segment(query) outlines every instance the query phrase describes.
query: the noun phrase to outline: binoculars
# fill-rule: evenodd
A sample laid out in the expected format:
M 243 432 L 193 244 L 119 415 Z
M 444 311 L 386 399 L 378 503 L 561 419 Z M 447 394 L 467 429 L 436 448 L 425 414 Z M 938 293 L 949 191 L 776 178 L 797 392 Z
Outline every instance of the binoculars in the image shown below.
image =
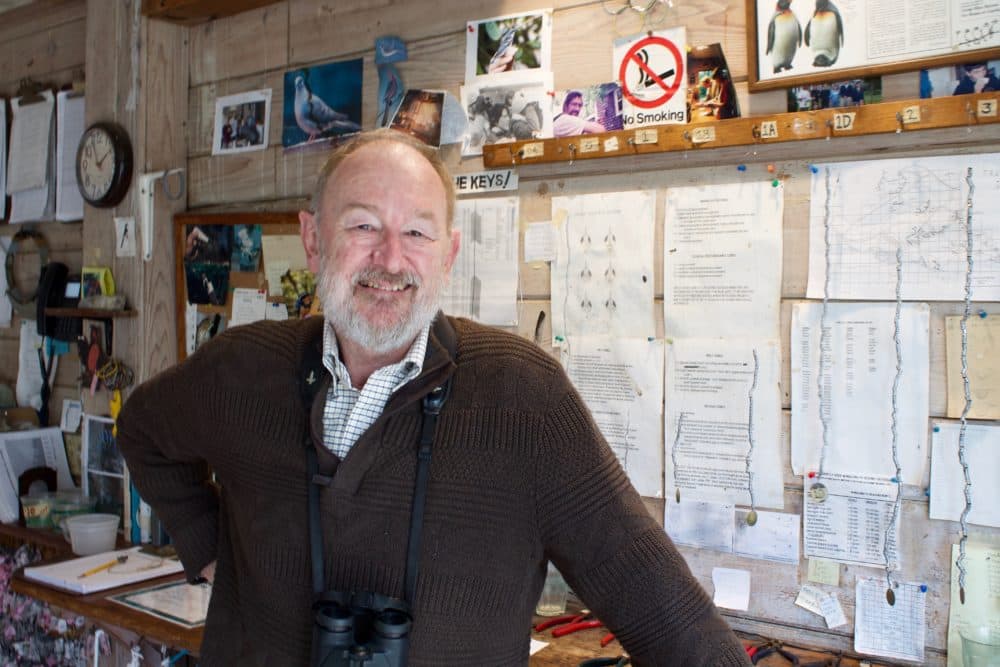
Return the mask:
M 342 603 L 325 596 L 314 607 L 313 664 L 317 667 L 403 667 L 407 666 L 409 634 L 412 619 L 404 602 L 396 600 L 373 607 Z M 361 594 L 362 599 L 372 600 L 383 597 L 370 594 Z M 356 602 L 356 596 L 350 596 L 351 602 Z

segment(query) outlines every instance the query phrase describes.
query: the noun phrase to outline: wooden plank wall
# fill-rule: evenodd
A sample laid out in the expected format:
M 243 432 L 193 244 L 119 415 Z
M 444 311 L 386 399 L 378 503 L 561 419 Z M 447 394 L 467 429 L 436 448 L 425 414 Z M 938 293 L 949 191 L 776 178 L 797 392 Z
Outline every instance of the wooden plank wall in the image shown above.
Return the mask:
M 407 86 L 459 91 L 464 72 L 465 20 L 536 9 L 540 3 L 554 7 L 553 64 L 557 89 L 600 82 L 611 78 L 610 48 L 614 37 L 644 30 L 639 17 L 629 11 L 614 20 L 598 2 L 560 0 L 550 3 L 477 0 L 377 0 L 330 3 L 319 0 L 291 0 L 191 28 L 188 128 L 189 208 L 206 210 L 292 210 L 304 204 L 324 155 L 303 153 L 284 154 L 279 144 L 284 72 L 291 68 L 357 57 L 365 58 L 364 120 L 373 124 L 377 76 L 373 61 L 373 39 L 382 34 L 397 34 L 407 42 L 411 60 L 399 66 Z M 772 178 L 765 168 L 770 161 L 785 185 L 782 329 L 785 444 L 788 440 L 789 402 L 788 338 L 791 306 L 805 297 L 807 267 L 809 166 L 817 154 L 845 159 L 888 154 L 900 156 L 996 150 L 1000 133 L 982 128 L 957 131 L 824 144 L 811 142 L 749 150 L 720 150 L 688 159 L 687 153 L 633 159 L 595 160 L 569 167 L 565 164 L 529 166 L 521 169 L 521 224 L 549 219 L 551 196 L 650 187 L 659 190 L 658 212 L 662 217 L 664 188 L 676 185 Z M 735 627 L 783 639 L 841 649 L 852 647 L 852 625 L 829 632 L 820 618 L 793 605 L 798 588 L 806 579 L 806 562 L 793 566 L 744 559 L 721 553 L 683 549 L 694 572 L 710 591 L 714 565 L 752 570 L 752 603 L 747 614 L 728 614 Z M 903 580 L 925 582 L 928 586 L 926 664 L 944 665 L 949 593 L 949 550 L 958 530 L 953 522 L 930 521 L 923 485 L 906 489 L 903 516 Z M 734 77 L 744 115 L 784 111 L 784 92 L 748 95 L 744 0 L 679 0 L 663 26 L 685 24 L 691 44 L 721 42 Z M 225 157 L 210 156 L 215 97 L 263 87 L 273 89 L 273 115 L 268 150 Z M 932 303 L 931 308 L 931 415 L 943 416 L 945 408 L 943 316 L 960 312 L 960 303 Z M 549 309 L 549 274 L 547 264 L 521 264 L 521 332 L 531 335 L 538 313 Z M 857 576 L 879 576 L 876 569 L 843 566 L 839 594 L 850 623 L 854 616 L 854 584 Z M 882 84 L 886 100 L 917 97 L 917 74 L 887 76 Z M 783 466 L 787 512 L 801 511 L 802 481 L 791 475 L 786 446 Z M 446 148 L 445 155 L 456 172 L 481 170 L 479 159 L 462 160 L 454 148 Z M 662 312 L 662 261 L 657 251 L 655 288 L 658 309 Z M 649 499 L 650 510 L 662 521 L 662 500 Z M 997 539 L 1000 531 L 973 528 L 973 535 Z M 975 304 L 990 312 L 1000 311 L 997 304 Z M 750 165 L 744 173 L 735 168 L 740 162 Z
M 3 14 L 0 24 L 0 97 L 9 98 L 15 96 L 20 79 L 29 77 L 57 88 L 70 83 L 82 73 L 85 60 L 86 0 L 40 0 L 34 3 Z M 67 223 L 50 222 L 31 225 L 49 241 L 50 260 L 65 263 L 72 272 L 79 273 L 83 262 L 81 232 L 81 225 L 79 221 Z M 63 398 L 78 398 L 79 359 L 74 348 L 69 354 L 61 357 L 50 404 L 50 423 L 59 424 Z M 11 327 L 0 327 L 0 381 L 14 387 L 18 371 L 18 344 L 21 320 L 15 313 Z M 15 266 L 18 284 L 26 287 L 37 280 L 37 262 L 33 256 Z M 0 224 L 0 237 L 12 237 L 22 225 Z

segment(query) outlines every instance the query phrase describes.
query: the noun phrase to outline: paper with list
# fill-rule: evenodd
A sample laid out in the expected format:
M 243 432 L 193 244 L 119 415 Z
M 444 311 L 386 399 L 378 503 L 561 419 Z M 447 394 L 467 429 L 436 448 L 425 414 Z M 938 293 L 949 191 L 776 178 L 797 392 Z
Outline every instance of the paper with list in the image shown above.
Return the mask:
M 41 101 L 24 104 L 21 97 L 11 99 L 12 117 L 6 192 L 11 195 L 24 191 L 39 189 L 48 184 L 51 133 L 55 99 L 51 91 L 43 91 Z
M 776 339 L 780 337 L 779 320 L 781 278 L 783 189 L 762 181 L 672 188 L 666 191 L 663 261 L 664 273 L 664 329 L 667 337 L 730 337 Z
M 886 599 L 886 583 L 884 578 L 872 579 L 857 578 L 856 587 L 855 626 L 854 650 L 860 653 L 918 662 L 922 662 L 924 658 L 926 594 L 917 583 L 898 582 L 894 587 L 895 605 L 889 605 Z
M 643 496 L 662 497 L 661 424 L 663 397 L 663 341 L 629 338 L 570 337 L 561 350 L 561 359 L 568 376 L 583 398 L 599 428 L 638 492 Z
M 780 454 L 780 424 L 779 357 L 777 341 L 760 342 L 702 339 L 676 339 L 667 348 L 665 439 L 666 496 L 673 497 L 678 486 L 682 496 L 750 506 L 750 478 L 747 471 L 747 459 L 749 455 L 755 506 L 781 509 L 784 501 Z M 750 448 L 751 432 L 748 428 L 751 394 L 753 398 L 753 453 Z M 755 385 L 754 351 L 757 352 Z
M 818 471 L 822 453 L 825 457 L 824 472 L 894 476 L 896 471 L 892 456 L 892 395 L 896 372 L 894 329 L 895 304 L 855 303 L 828 303 L 826 322 L 828 332 L 822 366 L 823 386 L 823 408 L 828 420 L 828 445 L 823 453 L 823 423 L 820 416 L 817 381 L 820 371 L 822 303 L 799 303 L 793 306 L 791 332 L 791 402 L 792 470 L 796 474 Z M 925 478 L 927 453 L 927 423 L 929 411 L 929 307 L 925 304 L 902 304 L 899 327 L 902 372 L 897 391 L 898 451 L 904 484 L 921 484 Z
M 461 246 L 453 264 L 450 279 L 441 294 L 441 309 L 450 315 L 467 317 L 482 323 L 511 327 L 517 323 L 518 255 L 518 221 L 519 201 L 517 197 L 461 199 L 455 204 L 454 225 L 461 233 Z
M 551 268 L 552 333 L 554 338 L 575 335 L 621 336 L 642 338 L 656 336 L 654 315 L 653 264 L 655 191 L 625 192 L 598 193 L 568 197 L 553 197 L 551 205 L 553 224 L 556 228 L 557 254 Z
M 804 478 L 803 522 L 805 555 L 859 565 L 885 566 L 884 544 L 887 526 L 891 520 L 897 485 L 885 478 L 870 476 L 854 476 L 831 473 L 822 475 L 821 481 L 829 495 L 823 502 L 815 501 L 808 492 L 815 479 Z M 899 519 L 897 515 L 895 528 L 891 531 L 889 543 L 890 568 L 898 569 L 898 552 L 897 548 Z
M 965 456 L 969 469 L 972 506 L 966 521 L 972 524 L 1000 527 L 1000 484 L 996 483 L 997 471 L 1000 471 L 1000 426 L 988 424 L 967 424 L 965 436 Z M 964 473 L 958 454 L 960 423 L 934 422 L 931 435 L 932 443 L 929 518 L 958 521 L 965 507 L 965 482 Z

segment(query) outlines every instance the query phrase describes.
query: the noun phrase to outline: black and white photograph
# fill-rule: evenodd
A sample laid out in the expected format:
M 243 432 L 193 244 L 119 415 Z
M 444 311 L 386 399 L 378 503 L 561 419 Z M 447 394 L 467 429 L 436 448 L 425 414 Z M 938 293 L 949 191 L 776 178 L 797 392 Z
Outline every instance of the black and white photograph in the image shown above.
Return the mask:
M 526 71 L 549 71 L 551 67 L 551 38 L 552 16 L 551 9 L 531 13 L 506 15 L 467 23 L 466 72 L 465 83 L 470 83 L 480 77 L 491 77 Z
M 483 145 L 552 137 L 552 103 L 549 93 L 552 89 L 551 76 L 518 82 L 506 84 L 467 85 L 462 87 L 462 102 L 468 115 L 469 122 L 462 152 L 464 156 L 481 155 Z
M 217 155 L 262 150 L 267 147 L 271 112 L 271 88 L 220 97 L 216 99 L 215 111 L 212 154 Z

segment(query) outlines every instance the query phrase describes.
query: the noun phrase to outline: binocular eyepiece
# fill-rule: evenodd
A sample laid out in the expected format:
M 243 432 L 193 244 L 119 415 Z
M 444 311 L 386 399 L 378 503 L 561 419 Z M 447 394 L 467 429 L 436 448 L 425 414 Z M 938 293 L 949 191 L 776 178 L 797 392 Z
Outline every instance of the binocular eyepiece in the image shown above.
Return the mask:
M 404 602 L 395 599 L 380 608 L 342 604 L 336 600 L 324 599 L 314 604 L 314 617 L 313 664 L 319 667 L 403 667 L 407 665 L 409 632 L 412 625 L 412 619 Z M 365 595 L 369 599 L 377 596 Z

